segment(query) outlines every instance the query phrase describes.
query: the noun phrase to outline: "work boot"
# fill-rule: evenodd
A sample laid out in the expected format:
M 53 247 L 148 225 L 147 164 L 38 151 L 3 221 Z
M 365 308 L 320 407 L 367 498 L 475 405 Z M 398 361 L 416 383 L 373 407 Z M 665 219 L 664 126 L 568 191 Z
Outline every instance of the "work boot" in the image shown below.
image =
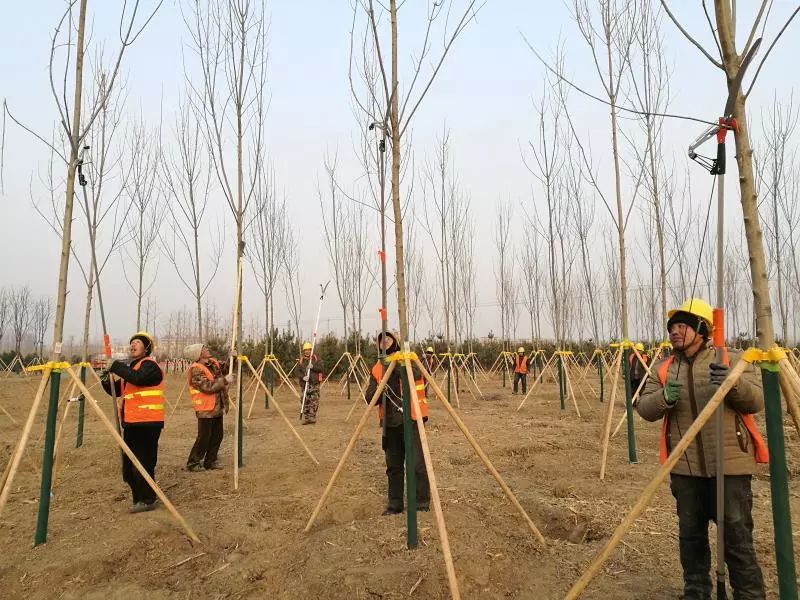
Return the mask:
M 209 465 L 205 466 L 205 470 L 223 470 L 224 468 L 220 463 L 219 461 L 215 461 Z
M 202 464 L 192 464 L 187 466 L 187 470 L 191 472 L 201 472 L 205 470 Z
M 403 508 L 399 508 L 387 507 L 383 513 L 382 512 L 382 516 L 389 516 L 393 515 L 400 514 L 403 512 Z
M 156 501 L 150 503 L 140 502 L 134 503 L 130 509 L 129 513 L 138 513 L 151 511 L 156 508 Z
M 430 506 L 429 502 L 418 502 L 417 509 L 418 512 L 429 512 L 430 510 Z

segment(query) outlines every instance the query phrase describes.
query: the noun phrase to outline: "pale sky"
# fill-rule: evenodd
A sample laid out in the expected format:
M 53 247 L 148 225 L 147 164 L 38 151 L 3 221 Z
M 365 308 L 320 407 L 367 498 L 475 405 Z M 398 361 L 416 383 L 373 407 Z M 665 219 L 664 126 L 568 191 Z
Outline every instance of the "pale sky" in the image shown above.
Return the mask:
M 523 35 L 542 53 L 549 56 L 560 41 L 565 45 L 568 76 L 590 91 L 601 95 L 600 86 L 576 27 L 563 3 L 525 0 L 490 0 L 454 46 L 413 124 L 413 150 L 418 164 L 432 154 L 435 140 L 445 124 L 451 130 L 453 164 L 471 199 L 476 229 L 478 304 L 475 331 L 479 337 L 499 328 L 493 264 L 495 257 L 493 238 L 497 202 L 510 200 L 515 206 L 514 242 L 522 240 L 523 212 L 541 209 L 536 185 L 520 158 L 520 149 L 534 133 L 535 121 L 530 102 L 542 94 L 544 69 L 523 42 Z M 359 135 L 352 111 L 347 78 L 351 6 L 346 0 L 273 0 L 266 5 L 270 20 L 268 147 L 280 191 L 287 197 L 290 216 L 302 240 L 303 328 L 308 335 L 316 309 L 319 283 L 332 277 L 325 252 L 316 189 L 326 151 L 338 151 L 345 185 L 359 175 L 353 146 Z M 32 208 L 31 197 L 46 198 L 37 178 L 48 162 L 48 150 L 23 130 L 6 121 L 2 241 L 1 287 L 29 284 L 35 296 L 55 294 L 60 242 Z M 7 3 L 0 24 L 0 93 L 16 116 L 47 138 L 56 116 L 47 76 L 49 41 L 64 2 Z M 184 79 L 181 58 L 186 36 L 176 1 L 167 0 L 158 15 L 123 59 L 128 115 L 140 113 L 155 127 L 162 105 L 167 123 L 174 113 Z M 715 120 L 725 99 L 724 77 L 688 43 L 665 17 L 666 56 L 673 69 L 671 112 Z M 796 80 L 796 57 L 800 51 L 799 24 L 793 24 L 774 50 L 749 101 L 752 138 L 758 137 L 761 110 L 777 95 L 787 98 Z M 115 256 L 102 276 L 111 332 L 115 340 L 126 340 L 135 327 L 135 299 L 122 278 L 121 257 Z M 588 135 L 601 173 L 609 173 L 608 113 L 606 107 L 572 94 L 575 121 Z M 220 195 L 212 198 L 214 216 L 225 224 L 228 239 L 224 263 L 208 293 L 221 314 L 230 314 L 233 301 L 233 266 L 232 219 Z M 159 330 L 164 333 L 166 314 L 192 303 L 166 259 L 160 259 L 153 295 L 158 298 Z M 686 146 L 703 130 L 702 124 L 673 120 L 665 127 L 666 154 L 681 181 L 686 168 Z M 104 40 L 107 55 L 115 51 L 117 2 L 89 1 L 94 44 Z M 76 265 L 71 265 L 65 339 L 81 333 L 85 289 Z M 410 2 L 400 17 L 400 58 L 407 64 L 421 42 L 421 22 Z M 672 1 L 684 24 L 710 47 L 710 36 L 698 3 Z M 249 272 L 245 284 L 245 323 L 263 315 L 261 296 Z M 341 327 L 340 309 L 333 293 L 323 305 L 321 333 Z M 794 5 L 787 0 L 775 0 L 765 39 L 770 41 Z M 691 167 L 694 202 L 707 202 L 710 179 L 696 164 Z M 728 177 L 730 229 L 742 228 L 734 177 Z M 375 330 L 379 297 L 377 288 L 365 311 L 365 328 Z M 281 289 L 277 289 L 276 323 L 284 327 L 288 317 Z M 601 207 L 597 206 L 597 242 L 611 223 Z M 740 2 L 740 30 L 751 19 L 750 2 Z M 519 338 L 530 335 L 526 312 L 521 306 Z M 93 338 L 100 339 L 99 318 L 93 318 Z M 630 226 L 630 236 L 642 235 L 635 221 Z M 604 177 L 605 193 L 612 193 L 612 179 Z M 729 145 L 729 163 L 735 172 L 732 141 Z M 83 232 L 78 225 L 75 232 L 80 245 Z M 429 264 L 428 280 L 433 281 L 433 264 Z M 747 33 L 739 30 L 740 47 Z

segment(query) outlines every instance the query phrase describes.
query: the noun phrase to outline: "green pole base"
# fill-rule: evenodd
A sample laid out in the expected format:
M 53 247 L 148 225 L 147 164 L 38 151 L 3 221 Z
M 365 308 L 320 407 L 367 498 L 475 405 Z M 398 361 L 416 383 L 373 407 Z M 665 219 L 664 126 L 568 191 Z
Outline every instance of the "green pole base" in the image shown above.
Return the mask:
M 82 393 L 79 396 L 76 442 L 75 447 L 80 448 L 83 443 L 84 430 L 85 412 L 85 400 Z M 80 376 L 81 382 L 85 384 L 86 380 L 86 366 L 81 366 Z
M 410 398 L 410 389 L 408 379 L 403 372 L 401 376 L 403 383 L 403 429 L 405 452 L 406 498 L 407 548 L 412 549 L 418 547 L 418 535 L 416 493 L 416 483 L 413 429 L 413 424 L 410 414 L 411 407 Z
M 34 546 L 46 543 L 49 518 L 49 512 L 51 496 L 54 451 L 56 420 L 57 416 L 60 382 L 60 371 L 52 371 L 50 378 L 50 394 L 46 419 L 45 442 L 42 465 L 42 470 L 37 521 L 34 542 Z
M 237 361 L 238 365 L 237 384 L 238 388 L 237 399 L 237 405 L 238 433 L 236 442 L 238 450 L 238 467 L 241 468 L 244 466 L 243 459 L 243 392 L 242 369 L 241 361 Z
M 623 360 L 624 376 L 627 423 L 627 435 L 629 462 L 631 464 L 638 464 L 634 426 L 632 398 L 632 392 L 630 378 L 630 360 L 631 352 L 629 348 L 625 348 Z
M 774 531 L 774 541 L 779 590 L 779 599 L 784 600 L 798 600 L 798 594 L 796 570 L 794 555 L 785 445 L 783 425 L 783 415 L 780 397 L 779 377 L 776 364 L 762 363 L 762 379 L 765 402 L 766 423 L 769 457 L 771 500 Z

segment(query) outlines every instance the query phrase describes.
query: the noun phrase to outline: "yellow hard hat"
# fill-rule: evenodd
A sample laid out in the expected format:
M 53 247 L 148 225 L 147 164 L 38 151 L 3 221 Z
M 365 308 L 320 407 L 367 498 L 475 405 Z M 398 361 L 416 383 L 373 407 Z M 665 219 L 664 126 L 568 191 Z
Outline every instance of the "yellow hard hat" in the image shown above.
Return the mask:
M 645 347 L 643 343 L 636 343 L 635 346 L 636 350 L 640 351 L 640 352 L 645 350 Z
M 517 350 L 518 353 L 524 353 L 525 351 L 524 347 L 520 346 Z
M 705 301 L 698 298 L 690 298 L 683 303 L 679 308 L 670 310 L 667 315 L 669 319 L 682 312 L 690 314 L 706 322 L 709 334 L 712 330 L 713 326 L 713 308 Z
M 303 351 L 308 350 L 312 350 L 312 344 L 308 342 L 304 342 L 302 349 Z
M 432 346 L 428 346 L 425 351 L 427 353 L 434 353 L 434 348 Z
M 139 331 L 132 335 L 129 341 L 130 344 L 135 339 L 139 339 L 145 346 L 145 351 L 148 353 L 152 353 L 155 346 L 154 342 L 154 338 L 146 331 Z

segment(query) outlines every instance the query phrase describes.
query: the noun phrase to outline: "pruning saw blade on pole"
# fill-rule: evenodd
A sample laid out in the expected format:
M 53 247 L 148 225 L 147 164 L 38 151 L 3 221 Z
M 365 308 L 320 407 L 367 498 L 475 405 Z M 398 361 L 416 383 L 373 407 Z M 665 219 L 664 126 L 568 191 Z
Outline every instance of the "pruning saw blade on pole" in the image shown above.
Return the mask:
M 302 418 L 306 400 L 309 384 L 313 357 L 316 344 L 319 322 L 321 314 L 322 303 L 323 303 L 325 292 L 331 281 L 327 281 L 324 285 L 320 284 L 321 291 L 319 304 L 314 327 L 312 334 L 311 349 L 311 355 L 309 359 L 305 378 L 304 379 L 305 383 L 301 403 L 300 414 L 300 418 Z
M 724 316 L 724 178 L 726 170 L 726 135 L 729 130 L 736 131 L 737 123 L 733 115 L 736 99 L 740 91 L 744 73 L 758 50 L 761 42 L 759 37 L 743 60 L 735 78 L 729 85 L 729 92 L 723 114 L 718 120 L 718 124 L 710 127 L 689 146 L 688 153 L 690 159 L 694 160 L 709 170 L 710 174 L 717 176 L 717 238 L 716 257 L 717 261 L 716 296 L 716 305 L 713 311 L 713 344 L 716 349 L 715 361 L 719 364 L 723 364 L 725 349 Z M 716 460 L 716 519 L 717 547 L 716 588 L 718 600 L 727 599 L 726 584 L 724 527 L 719 525 L 724 522 L 725 514 L 724 493 L 725 489 L 724 472 L 724 448 L 725 410 L 723 402 L 717 410 L 715 418 Z M 696 152 L 697 148 L 712 137 L 716 137 L 717 145 L 716 159 L 699 156 Z

